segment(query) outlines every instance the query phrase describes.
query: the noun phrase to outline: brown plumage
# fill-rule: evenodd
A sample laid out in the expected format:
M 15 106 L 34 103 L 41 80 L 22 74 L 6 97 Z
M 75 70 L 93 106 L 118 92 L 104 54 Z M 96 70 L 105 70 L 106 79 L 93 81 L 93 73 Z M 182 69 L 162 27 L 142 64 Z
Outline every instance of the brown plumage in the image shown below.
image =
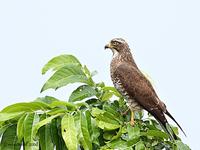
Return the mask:
M 168 123 L 167 118 L 166 120 L 165 114 L 169 116 L 179 127 L 182 131 L 185 134 L 181 127 L 167 110 L 165 104 L 160 100 L 148 79 L 144 76 L 137 66 L 133 58 L 129 47 L 127 43 L 123 39 L 119 38 L 116 38 L 112 40 L 111 39 L 110 43 L 105 46 L 105 48 L 109 48 L 112 50 L 113 54 L 113 58 L 111 62 L 110 68 L 111 78 L 115 87 L 122 95 L 127 101 L 127 103 L 131 111 L 132 112 L 137 111 L 141 109 L 144 109 L 154 116 L 163 127 L 166 132 L 175 139 L 177 139 L 177 138 L 173 131 L 168 131 L 170 130 L 166 127 L 168 126 L 171 128 Z M 133 115 L 132 118 L 132 125 L 133 123 Z

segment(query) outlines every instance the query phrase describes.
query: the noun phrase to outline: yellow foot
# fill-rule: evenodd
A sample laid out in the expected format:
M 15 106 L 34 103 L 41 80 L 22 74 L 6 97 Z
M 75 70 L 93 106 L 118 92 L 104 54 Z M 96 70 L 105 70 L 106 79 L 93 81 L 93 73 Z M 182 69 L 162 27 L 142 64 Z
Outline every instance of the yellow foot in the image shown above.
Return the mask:
M 131 111 L 131 116 L 130 125 L 133 126 L 134 126 L 134 111 Z

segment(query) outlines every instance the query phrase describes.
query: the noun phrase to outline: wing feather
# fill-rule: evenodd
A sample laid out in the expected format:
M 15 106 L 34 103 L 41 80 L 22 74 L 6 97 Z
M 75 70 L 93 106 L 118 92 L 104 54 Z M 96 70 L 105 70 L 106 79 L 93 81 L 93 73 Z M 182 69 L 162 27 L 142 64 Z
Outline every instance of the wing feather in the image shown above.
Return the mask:
M 151 84 L 147 78 L 135 67 L 134 66 L 127 63 L 121 63 L 116 69 L 114 72 L 114 76 L 119 79 L 123 87 L 131 98 L 135 99 L 141 106 L 149 112 L 151 112 L 155 110 L 160 110 L 163 112 L 167 111 L 166 110 L 166 108 L 163 102 L 159 100 L 159 99 Z
M 116 78 L 121 81 L 120 82 L 122 86 L 128 94 L 130 98 L 134 99 L 141 106 L 155 117 L 161 124 L 164 128 L 165 131 L 169 133 L 170 137 L 173 139 L 177 139 L 177 137 L 173 131 L 174 130 L 169 131 L 167 127 L 168 126 L 169 126 L 168 122 L 164 114 L 166 114 L 177 124 L 184 134 L 186 134 L 185 133 L 181 127 L 177 122 L 167 110 L 165 105 L 158 97 L 153 87 L 150 82 L 142 73 L 139 69 L 132 64 L 126 63 L 122 63 L 118 66 L 117 66 L 113 74 L 115 78 Z

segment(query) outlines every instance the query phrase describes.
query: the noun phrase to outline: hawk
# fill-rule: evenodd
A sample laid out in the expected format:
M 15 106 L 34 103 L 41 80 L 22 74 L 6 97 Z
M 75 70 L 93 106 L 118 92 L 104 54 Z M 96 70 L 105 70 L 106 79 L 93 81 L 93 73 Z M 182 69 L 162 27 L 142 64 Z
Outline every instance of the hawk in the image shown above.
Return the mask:
M 131 111 L 131 118 L 130 122 L 133 127 L 134 123 L 134 111 L 138 111 L 142 109 L 144 109 L 152 115 L 161 125 L 165 131 L 169 134 L 172 139 L 177 139 L 177 137 L 174 133 L 169 124 L 165 116 L 166 115 L 170 117 L 178 126 L 184 134 L 186 134 L 185 133 L 181 127 L 171 114 L 169 112 L 166 107 L 166 106 L 159 98 L 150 82 L 143 74 L 139 69 L 134 60 L 131 53 L 129 46 L 125 40 L 120 38 L 115 38 L 110 41 L 105 47 L 106 50 L 107 48 L 111 49 L 113 53 L 113 57 L 110 66 L 110 70 L 111 78 L 115 87 L 126 100 L 128 106 Z

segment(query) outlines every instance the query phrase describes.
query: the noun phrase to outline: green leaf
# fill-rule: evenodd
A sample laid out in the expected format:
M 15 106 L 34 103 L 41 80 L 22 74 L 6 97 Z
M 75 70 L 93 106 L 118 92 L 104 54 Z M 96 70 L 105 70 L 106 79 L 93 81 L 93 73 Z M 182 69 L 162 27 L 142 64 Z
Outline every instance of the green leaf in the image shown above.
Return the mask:
M 89 70 L 85 64 L 83 67 L 83 69 L 84 73 L 89 77 L 91 77 L 91 74 Z
M 64 66 L 71 64 L 80 64 L 80 63 L 77 58 L 72 55 L 68 55 L 64 54 L 65 55 L 62 55 L 55 57 L 48 62 L 42 69 L 42 74 L 45 74 L 48 70 L 53 69 L 54 71 L 59 69 L 63 67 Z
M 76 101 L 79 101 L 89 97 L 97 95 L 96 94 L 96 92 L 94 88 L 88 85 L 83 85 L 77 88 L 77 89 L 73 91 L 69 98 L 69 101 L 74 101 L 72 102 Z
M 4 112 L 0 113 L 0 121 L 5 121 L 18 117 L 24 113 L 25 112 L 21 112 L 9 113 L 2 113 Z
M 51 138 L 51 130 L 50 126 L 51 128 L 50 124 L 46 124 L 40 128 L 39 131 L 39 138 L 40 148 L 43 150 L 54 150 L 54 146 L 52 141 Z M 47 118 L 47 116 L 48 115 L 44 114 L 39 118 L 43 120 Z
M 25 149 L 28 150 L 38 150 L 39 148 L 39 146 L 38 141 L 33 138 L 33 128 L 36 123 L 39 122 L 39 115 L 35 113 L 28 113 L 25 118 L 24 123 L 24 141 Z
M 172 129 L 175 134 L 178 135 L 179 134 L 178 127 L 171 126 Z
M 62 101 L 55 101 L 51 103 L 50 106 L 52 108 L 58 107 L 67 108 L 69 110 L 75 110 L 76 109 L 76 105 L 70 102 Z
M 16 133 L 16 125 L 11 125 L 13 126 L 8 127 L 5 131 L 2 137 L 0 145 L 0 149 L 3 150 L 20 150 L 21 144 L 21 140 L 19 143 Z
M 61 113 L 62 114 L 57 114 L 50 117 L 48 117 L 45 119 L 41 121 L 36 123 L 33 128 L 33 136 L 35 139 L 35 137 L 37 133 L 39 128 L 51 122 L 52 120 L 53 119 L 63 114 Z
M 88 124 L 85 116 L 83 112 L 80 114 L 81 128 L 81 130 L 85 144 L 86 144 L 86 148 L 85 146 L 84 149 L 92 150 L 92 146 L 90 134 L 88 128 Z
M 124 149 L 129 150 L 127 144 L 127 142 L 120 139 L 116 140 L 115 140 L 111 142 L 108 142 L 106 145 L 107 148 L 105 148 L 105 150 L 108 149 L 109 148 L 121 150 L 126 150 Z
M 111 141 L 113 136 L 114 136 L 115 132 L 111 131 L 105 131 L 103 135 L 103 138 L 106 140 Z
M 99 73 L 95 70 L 93 71 L 92 71 L 91 75 L 92 77 L 98 74 Z
M 146 132 L 142 133 L 142 135 L 149 136 L 158 137 L 166 139 L 170 138 L 168 137 L 170 136 L 166 133 L 159 130 L 149 130 Z
M 175 141 L 176 146 L 176 150 L 190 150 L 189 146 L 180 141 L 176 140 L 178 141 Z
M 60 137 L 59 137 L 58 133 L 60 130 L 60 128 L 58 132 L 58 126 L 57 128 L 58 123 L 57 120 L 59 119 L 55 118 L 57 119 L 53 119 L 51 122 L 50 127 L 51 132 L 50 130 L 51 136 L 52 141 L 56 147 L 56 150 L 62 150 L 61 147 L 60 141 Z
M 145 113 L 141 110 L 142 111 L 137 111 L 134 113 L 135 117 L 135 119 L 137 119 L 141 120 L 143 118 L 144 114 Z
M 50 78 L 44 85 L 41 90 L 41 92 L 42 92 L 46 90 L 51 88 L 56 90 L 57 89 L 64 86 L 68 85 L 69 83 L 73 83 L 77 82 L 90 84 L 88 79 L 87 77 L 82 70 L 82 69 L 81 65 L 78 65 L 72 64 L 67 66 L 66 66 L 60 69 L 53 74 Z
M 112 140 L 115 140 L 121 137 L 122 133 L 122 127 L 120 127 L 120 128 L 116 135 L 112 137 Z
M 118 97 L 122 97 L 120 93 L 116 90 L 116 88 L 109 86 L 105 86 L 107 87 L 103 87 L 102 90 L 104 91 L 111 92 L 113 94 Z
M 90 85 L 95 85 L 95 83 L 92 78 L 93 74 L 91 74 L 89 70 L 85 64 L 82 69 L 83 69 L 83 71 L 87 77 L 90 83 Z
M 115 115 L 114 117 L 111 113 L 104 111 L 106 110 L 102 110 L 97 108 L 93 108 L 92 110 L 92 114 L 95 118 L 96 117 L 97 124 L 99 128 L 106 130 L 113 130 L 118 128 L 122 125 L 120 125 L 118 120 L 116 120 Z
M 91 138 L 93 143 L 99 146 L 100 145 L 99 141 L 100 131 L 95 120 L 96 119 L 91 119 L 91 127 L 92 131 Z
M 91 118 L 92 120 L 91 116 L 92 117 L 90 112 L 91 111 L 87 110 L 86 109 L 85 114 L 87 122 L 87 124 L 90 135 L 92 135 L 92 121 Z
M 37 102 L 41 102 L 47 104 L 47 105 L 50 104 L 55 101 L 60 101 L 56 98 L 51 96 L 47 96 L 43 97 L 40 97 L 33 101 Z
M 110 100 L 110 99 L 113 95 L 113 93 L 111 92 L 104 92 L 100 99 L 103 101 L 105 101 Z
M 140 128 L 136 126 L 133 127 L 129 124 L 128 124 L 127 129 L 129 140 L 135 139 L 136 138 L 140 136 Z
M 110 116 L 115 120 L 122 124 L 123 122 L 123 118 L 121 114 L 119 112 L 119 108 L 117 105 L 116 107 L 114 103 L 105 103 L 103 106 L 103 108 L 106 112 L 107 110 L 107 114 L 108 112 Z
M 69 150 L 77 150 L 78 146 L 77 134 L 75 126 L 74 117 L 69 114 L 66 114 L 62 119 L 61 124 L 62 136 L 65 142 L 66 146 Z
M 38 110 L 46 110 L 50 108 L 48 105 L 42 102 L 27 102 L 29 103 L 24 102 L 22 103 L 17 103 L 6 107 L 0 112 L 4 112 L 6 113 L 13 112 L 11 113 L 16 112 L 24 112 L 22 111 L 27 112 L 32 112 Z
M 20 142 L 23 138 L 24 136 L 24 122 L 26 115 L 27 114 L 23 114 L 18 121 L 17 126 L 17 135 Z
M 130 147 L 134 146 L 134 145 L 141 140 L 139 139 L 141 138 L 137 137 L 135 138 L 134 138 L 130 140 L 127 141 L 127 145 Z
M 3 133 L 4 133 L 6 129 L 12 125 L 11 123 L 7 123 L 1 126 L 0 127 L 0 137 L 1 137 Z
M 63 108 L 53 108 L 53 109 L 47 112 L 47 114 L 51 115 L 55 115 L 59 113 L 60 114 L 61 113 L 65 113 L 69 111 Z
M 107 122 L 99 120 L 97 120 L 97 124 L 99 128 L 106 130 L 114 130 L 120 128 L 120 125 Z
M 107 111 L 102 110 L 98 108 L 93 107 L 92 110 L 92 114 L 95 118 L 96 117 L 100 115 L 105 113 Z
M 143 142 L 141 141 L 139 141 L 135 146 L 135 150 L 145 150 L 145 146 Z

